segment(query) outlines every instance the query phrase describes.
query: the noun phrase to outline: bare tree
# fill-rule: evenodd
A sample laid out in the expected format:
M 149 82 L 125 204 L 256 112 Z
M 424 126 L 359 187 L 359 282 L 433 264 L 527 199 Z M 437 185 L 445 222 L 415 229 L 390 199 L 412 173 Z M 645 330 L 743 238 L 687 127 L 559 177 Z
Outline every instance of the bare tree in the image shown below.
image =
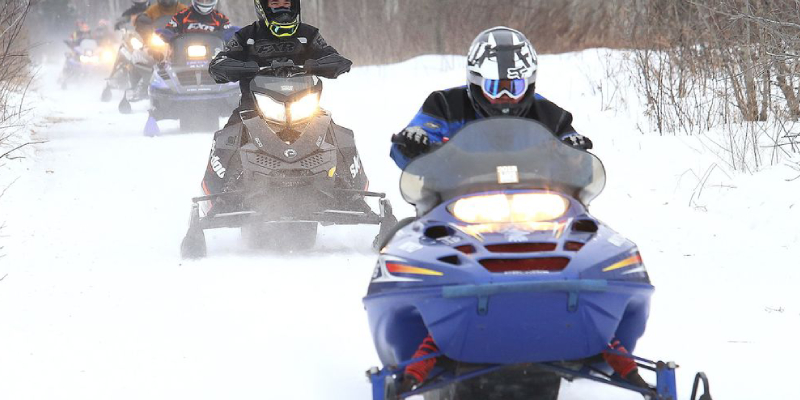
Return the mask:
M 30 83 L 29 70 L 29 62 L 26 50 L 24 22 L 32 6 L 31 0 L 5 0 L 0 5 L 0 170 L 4 167 L 5 162 L 15 158 L 15 151 L 27 145 L 26 141 L 22 143 L 15 136 L 21 129 L 20 119 L 24 112 L 24 98 Z M 0 198 L 4 195 L 8 187 L 2 187 L 0 191 Z
M 719 0 L 712 2 L 693 0 L 642 0 L 634 19 L 644 22 L 634 36 L 633 46 L 639 48 L 634 58 L 639 77 L 638 87 L 649 108 L 649 114 L 660 132 L 701 133 L 719 125 L 727 132 L 728 144 L 720 146 L 728 155 L 730 166 L 745 170 L 757 168 L 765 161 L 762 154 L 765 148 L 772 151 L 769 162 L 778 162 L 781 155 L 797 151 L 792 130 L 800 114 L 800 93 L 797 88 L 799 68 L 800 26 L 800 8 L 795 0 Z M 769 132 L 787 132 L 782 137 Z

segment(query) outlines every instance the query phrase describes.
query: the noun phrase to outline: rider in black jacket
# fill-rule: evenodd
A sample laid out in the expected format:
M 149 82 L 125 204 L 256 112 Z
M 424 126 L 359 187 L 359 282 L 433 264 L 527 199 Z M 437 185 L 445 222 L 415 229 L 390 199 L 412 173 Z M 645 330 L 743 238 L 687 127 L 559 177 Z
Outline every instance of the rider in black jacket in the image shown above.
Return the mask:
M 256 105 L 249 88 L 251 80 L 264 68 L 269 68 L 273 61 L 285 62 L 291 60 L 295 65 L 303 66 L 307 73 L 326 78 L 333 79 L 350 70 L 352 62 L 342 56 L 324 40 L 317 28 L 300 22 L 300 0 L 253 0 L 260 20 L 238 31 L 211 63 L 209 71 L 217 83 L 239 82 L 242 94 L 240 105 L 233 113 L 225 127 L 229 127 L 241 123 L 240 112 L 244 110 L 254 110 Z M 207 194 L 227 191 L 235 182 L 239 165 L 221 165 L 214 151 L 216 140 L 221 131 L 216 133 L 202 185 L 203 191 Z M 227 206 L 218 206 L 216 202 L 212 207 L 218 213 Z
M 239 111 L 254 109 L 255 101 L 249 91 L 250 82 L 261 68 L 270 66 L 273 61 L 292 61 L 297 65 L 303 65 L 307 73 L 332 79 L 350 70 L 352 62 L 339 54 L 334 48 L 327 44 L 317 28 L 300 22 L 300 0 L 254 0 L 260 20 L 238 31 L 234 37 L 210 64 L 209 71 L 218 83 L 239 82 L 242 94 L 241 106 L 235 110 L 226 127 L 240 122 Z
M 474 41 L 468 54 L 467 69 L 468 82 L 466 86 L 433 92 L 426 100 L 416 116 L 402 132 L 394 136 L 390 155 L 399 167 L 403 168 L 414 158 L 429 151 L 432 144 L 447 141 L 467 123 L 480 119 L 498 116 L 520 117 L 538 121 L 545 125 L 561 140 L 575 147 L 591 150 L 593 144 L 588 138 L 576 132 L 572 125 L 573 115 L 534 91 L 538 69 L 538 57 L 531 43 L 521 32 L 505 27 L 495 27 L 481 33 Z

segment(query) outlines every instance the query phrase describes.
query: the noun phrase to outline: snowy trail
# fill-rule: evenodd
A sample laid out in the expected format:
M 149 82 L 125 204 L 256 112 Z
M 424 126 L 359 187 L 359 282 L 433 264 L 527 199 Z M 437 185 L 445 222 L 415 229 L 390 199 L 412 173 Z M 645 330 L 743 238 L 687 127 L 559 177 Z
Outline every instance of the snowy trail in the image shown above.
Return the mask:
M 162 125 L 165 135 L 154 139 L 141 136 L 146 105 L 137 105 L 133 115 L 118 115 L 115 103 L 99 103 L 100 82 L 76 92 L 47 91 L 44 83 L 35 138 L 49 141 L 37 147 L 16 185 L 0 201 L 0 221 L 6 221 L 0 241 L 5 257 L 0 259 L 0 298 L 0 399 L 284 398 L 299 399 L 367 399 L 370 393 L 362 371 L 377 363 L 361 301 L 376 258 L 369 247 L 376 228 L 323 228 L 317 249 L 303 255 L 254 252 L 243 247 L 235 229 L 208 234 L 209 259 L 184 263 L 177 251 L 186 226 L 191 196 L 196 195 L 210 144 L 210 133 L 177 134 L 177 123 Z M 717 160 L 692 138 L 640 135 L 636 130 L 638 106 L 602 112 L 594 81 L 601 73 L 598 52 L 543 57 L 538 91 L 575 114 L 577 128 L 592 137 L 609 173 L 608 187 L 592 207 L 593 213 L 639 245 L 656 288 L 649 328 L 636 351 L 640 356 L 678 360 L 681 398 L 688 398 L 693 372 L 702 369 L 710 375 L 715 399 L 797 399 L 791 387 L 794 360 L 800 353 L 795 337 L 800 330 L 800 296 L 796 292 L 800 254 L 800 182 L 787 182 L 791 171 L 778 165 L 753 176 L 714 174 L 699 198 L 703 208 L 687 206 L 698 185 L 690 172 L 700 176 Z M 397 192 L 398 170 L 388 158 L 388 137 L 407 122 L 430 91 L 463 83 L 462 58 L 431 56 L 394 66 L 359 68 L 335 81 L 326 81 L 323 102 L 339 124 L 353 128 L 372 189 L 389 193 L 399 217 L 412 214 Z M 561 399 L 638 398 L 580 382 L 564 385 Z

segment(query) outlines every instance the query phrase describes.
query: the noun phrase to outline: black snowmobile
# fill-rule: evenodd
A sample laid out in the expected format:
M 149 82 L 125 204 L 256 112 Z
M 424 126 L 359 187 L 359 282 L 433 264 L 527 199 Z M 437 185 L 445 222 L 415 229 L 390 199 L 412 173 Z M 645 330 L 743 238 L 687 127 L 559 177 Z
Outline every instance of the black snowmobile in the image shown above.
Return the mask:
M 205 257 L 206 251 L 204 229 L 241 227 L 243 237 L 251 246 L 284 249 L 302 249 L 312 247 L 315 243 L 318 225 L 348 225 L 365 224 L 380 225 L 374 244 L 380 243 L 397 222 L 386 194 L 367 191 L 369 183 L 355 145 L 353 132 L 334 123 L 329 112 L 318 107 L 323 83 L 318 77 L 304 73 L 302 68 L 290 61 L 283 63 L 274 61 L 271 67 L 263 69 L 251 82 L 250 89 L 256 100 L 257 110 L 241 111 L 242 122 L 217 132 L 208 169 L 226 182 L 220 193 L 210 193 L 204 181 L 205 196 L 194 198 L 189 229 L 181 245 L 183 258 Z M 366 202 L 367 198 L 378 198 L 379 212 L 375 213 Z

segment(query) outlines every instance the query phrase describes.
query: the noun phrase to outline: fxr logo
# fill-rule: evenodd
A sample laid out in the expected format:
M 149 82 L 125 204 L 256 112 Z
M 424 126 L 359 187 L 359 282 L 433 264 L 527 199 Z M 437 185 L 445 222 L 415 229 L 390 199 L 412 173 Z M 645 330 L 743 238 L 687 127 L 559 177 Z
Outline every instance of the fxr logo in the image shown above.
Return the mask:
M 191 23 L 187 26 L 186 30 L 188 31 L 195 30 L 201 30 L 213 32 L 216 30 L 216 27 L 200 23 Z

